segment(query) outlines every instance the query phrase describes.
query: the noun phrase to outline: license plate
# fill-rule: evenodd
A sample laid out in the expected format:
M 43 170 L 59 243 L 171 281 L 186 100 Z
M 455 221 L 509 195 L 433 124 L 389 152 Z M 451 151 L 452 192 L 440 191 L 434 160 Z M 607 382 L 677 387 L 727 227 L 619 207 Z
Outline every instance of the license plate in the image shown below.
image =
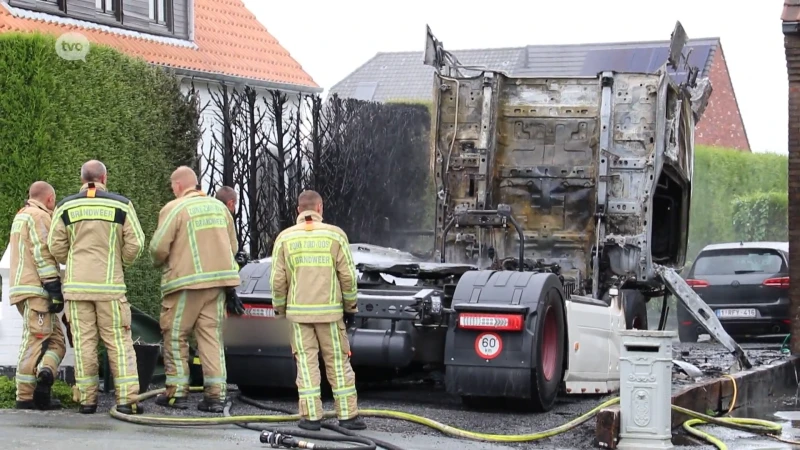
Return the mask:
M 275 317 L 273 308 L 269 306 L 262 307 L 245 304 L 244 306 L 245 312 L 245 317 L 258 318 L 273 318 Z
M 721 309 L 716 311 L 717 318 L 753 318 L 757 317 L 756 309 Z

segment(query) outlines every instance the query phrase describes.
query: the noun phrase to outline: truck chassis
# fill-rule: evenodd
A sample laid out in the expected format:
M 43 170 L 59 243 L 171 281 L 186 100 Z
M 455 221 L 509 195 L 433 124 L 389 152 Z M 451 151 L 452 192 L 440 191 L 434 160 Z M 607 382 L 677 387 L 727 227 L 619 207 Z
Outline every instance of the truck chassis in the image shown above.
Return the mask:
M 667 292 L 674 294 L 706 329 L 732 352 L 746 369 L 751 366 L 740 347 L 725 332 L 711 310 L 673 270 L 685 264 L 693 158 L 693 131 L 712 89 L 706 80 L 697 80 L 698 69 L 688 66 L 682 53 L 687 37 L 679 22 L 673 33 L 669 59 L 656 74 L 602 72 L 596 77 L 519 78 L 481 68 L 476 75 L 463 75 L 465 69 L 427 29 L 425 63 L 435 67 L 435 116 L 433 166 L 438 184 L 435 262 L 421 260 L 406 253 L 365 244 L 351 244 L 359 275 L 357 324 L 349 329 L 351 361 L 360 381 L 375 376 L 386 378 L 402 374 L 443 373 L 446 391 L 474 404 L 489 398 L 519 399 L 539 411 L 551 410 L 560 391 L 569 394 L 604 394 L 619 390 L 620 330 L 631 328 L 631 309 L 655 296 L 665 296 L 660 329 L 665 322 Z M 269 258 L 244 266 L 239 291 L 249 313 L 245 318 L 229 318 L 225 333 L 229 380 L 241 386 L 293 387 L 296 375 L 286 320 L 272 320 L 268 328 L 249 319 L 270 317 Z M 687 67 L 687 81 L 677 85 L 667 73 L 666 65 Z

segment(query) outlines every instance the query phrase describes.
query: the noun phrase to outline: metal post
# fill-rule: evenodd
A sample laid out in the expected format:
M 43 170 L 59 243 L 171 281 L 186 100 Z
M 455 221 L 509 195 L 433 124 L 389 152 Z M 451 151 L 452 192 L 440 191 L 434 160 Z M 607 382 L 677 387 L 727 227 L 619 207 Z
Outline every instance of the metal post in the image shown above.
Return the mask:
M 620 357 L 620 442 L 616 448 L 624 450 L 672 449 L 671 432 L 672 344 L 678 333 L 673 331 L 627 330 L 619 332 L 622 338 Z

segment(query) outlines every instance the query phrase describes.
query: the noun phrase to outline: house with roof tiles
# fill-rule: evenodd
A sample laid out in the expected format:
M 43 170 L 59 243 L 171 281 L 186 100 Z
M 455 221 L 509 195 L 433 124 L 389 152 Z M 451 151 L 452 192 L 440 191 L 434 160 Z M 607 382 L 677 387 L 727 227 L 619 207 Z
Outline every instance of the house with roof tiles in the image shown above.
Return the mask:
M 0 0 L 0 32 L 40 32 L 58 36 L 70 32 L 80 33 L 92 43 L 110 46 L 130 56 L 141 58 L 152 64 L 172 69 L 181 80 L 182 88 L 187 92 L 193 84 L 205 108 L 202 116 L 204 131 L 198 151 L 207 154 L 211 152 L 212 136 L 219 127 L 218 110 L 210 98 L 221 84 L 252 87 L 265 97 L 270 90 L 279 90 L 291 96 L 323 91 L 314 81 L 245 6 L 242 0 Z M 15 308 L 11 307 L 7 297 L 0 304 L 0 373 L 13 374 L 22 332 L 22 322 Z M 61 367 L 69 380 L 74 362 L 74 352 L 69 348 Z M 8 274 L 9 253 L 5 252 L 0 260 L 0 274 Z M 8 279 L 4 276 L 2 294 L 8 296 Z
M 657 70 L 667 59 L 670 41 L 654 41 L 571 45 L 532 45 L 523 47 L 461 50 L 450 50 L 462 65 L 483 67 L 502 71 L 511 76 L 594 76 L 603 71 L 649 72 Z M 331 88 L 330 93 L 340 97 L 382 102 L 397 101 L 431 101 L 433 97 L 433 67 L 423 64 L 423 51 L 411 52 L 380 52 Z M 689 65 L 701 68 L 700 77 L 709 77 L 713 90 L 707 108 L 695 131 L 696 144 L 725 147 L 750 152 L 750 146 L 719 37 L 708 39 L 690 39 L 684 51 L 689 53 Z M 686 71 L 671 71 L 670 75 L 679 83 L 688 75 Z M 461 69 L 465 74 L 478 75 L 478 71 Z
M 41 32 L 58 36 L 70 32 L 81 33 L 92 43 L 110 46 L 130 56 L 141 58 L 152 64 L 172 69 L 181 80 L 182 88 L 188 91 L 193 84 L 205 109 L 202 118 L 204 130 L 199 150 L 207 155 L 211 150 L 212 136 L 219 126 L 219 111 L 210 100 L 221 84 L 253 87 L 263 95 L 269 90 L 279 90 L 291 95 L 318 93 L 323 91 L 302 67 L 256 18 L 241 0 L 0 0 L 0 32 Z

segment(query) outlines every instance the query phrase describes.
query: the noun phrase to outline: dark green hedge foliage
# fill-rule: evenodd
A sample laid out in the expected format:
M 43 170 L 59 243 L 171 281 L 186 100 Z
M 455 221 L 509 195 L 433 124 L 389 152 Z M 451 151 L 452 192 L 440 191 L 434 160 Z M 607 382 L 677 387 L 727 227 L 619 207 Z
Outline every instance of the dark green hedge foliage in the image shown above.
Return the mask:
M 690 218 L 690 230 L 688 258 L 693 260 L 701 249 L 708 244 L 742 240 L 759 234 L 749 234 L 734 227 L 735 198 L 761 192 L 769 192 L 786 197 L 788 193 L 788 158 L 783 155 L 759 153 L 746 153 L 728 149 L 697 146 L 695 154 L 695 169 Z M 740 211 L 736 217 L 739 223 L 747 223 L 746 212 Z
M 193 163 L 199 134 L 196 106 L 181 93 L 177 81 L 170 73 L 106 47 L 93 46 L 85 61 L 62 60 L 55 52 L 55 39 L 45 35 L 6 33 L 0 35 L 0 181 L 0 244 L 5 250 L 12 217 L 26 199 L 28 186 L 36 180 L 46 180 L 55 187 L 58 200 L 80 189 L 80 167 L 88 159 L 100 159 L 108 168 L 109 189 L 132 199 L 147 238 L 153 235 L 160 208 L 173 197 L 168 177 L 177 165 Z M 126 273 L 130 301 L 150 314 L 158 313 L 160 272 L 152 269 L 149 256 L 145 256 Z
M 733 226 L 736 234 L 741 240 L 756 241 L 788 241 L 788 192 L 782 192 L 759 192 L 738 197 L 733 200 Z

